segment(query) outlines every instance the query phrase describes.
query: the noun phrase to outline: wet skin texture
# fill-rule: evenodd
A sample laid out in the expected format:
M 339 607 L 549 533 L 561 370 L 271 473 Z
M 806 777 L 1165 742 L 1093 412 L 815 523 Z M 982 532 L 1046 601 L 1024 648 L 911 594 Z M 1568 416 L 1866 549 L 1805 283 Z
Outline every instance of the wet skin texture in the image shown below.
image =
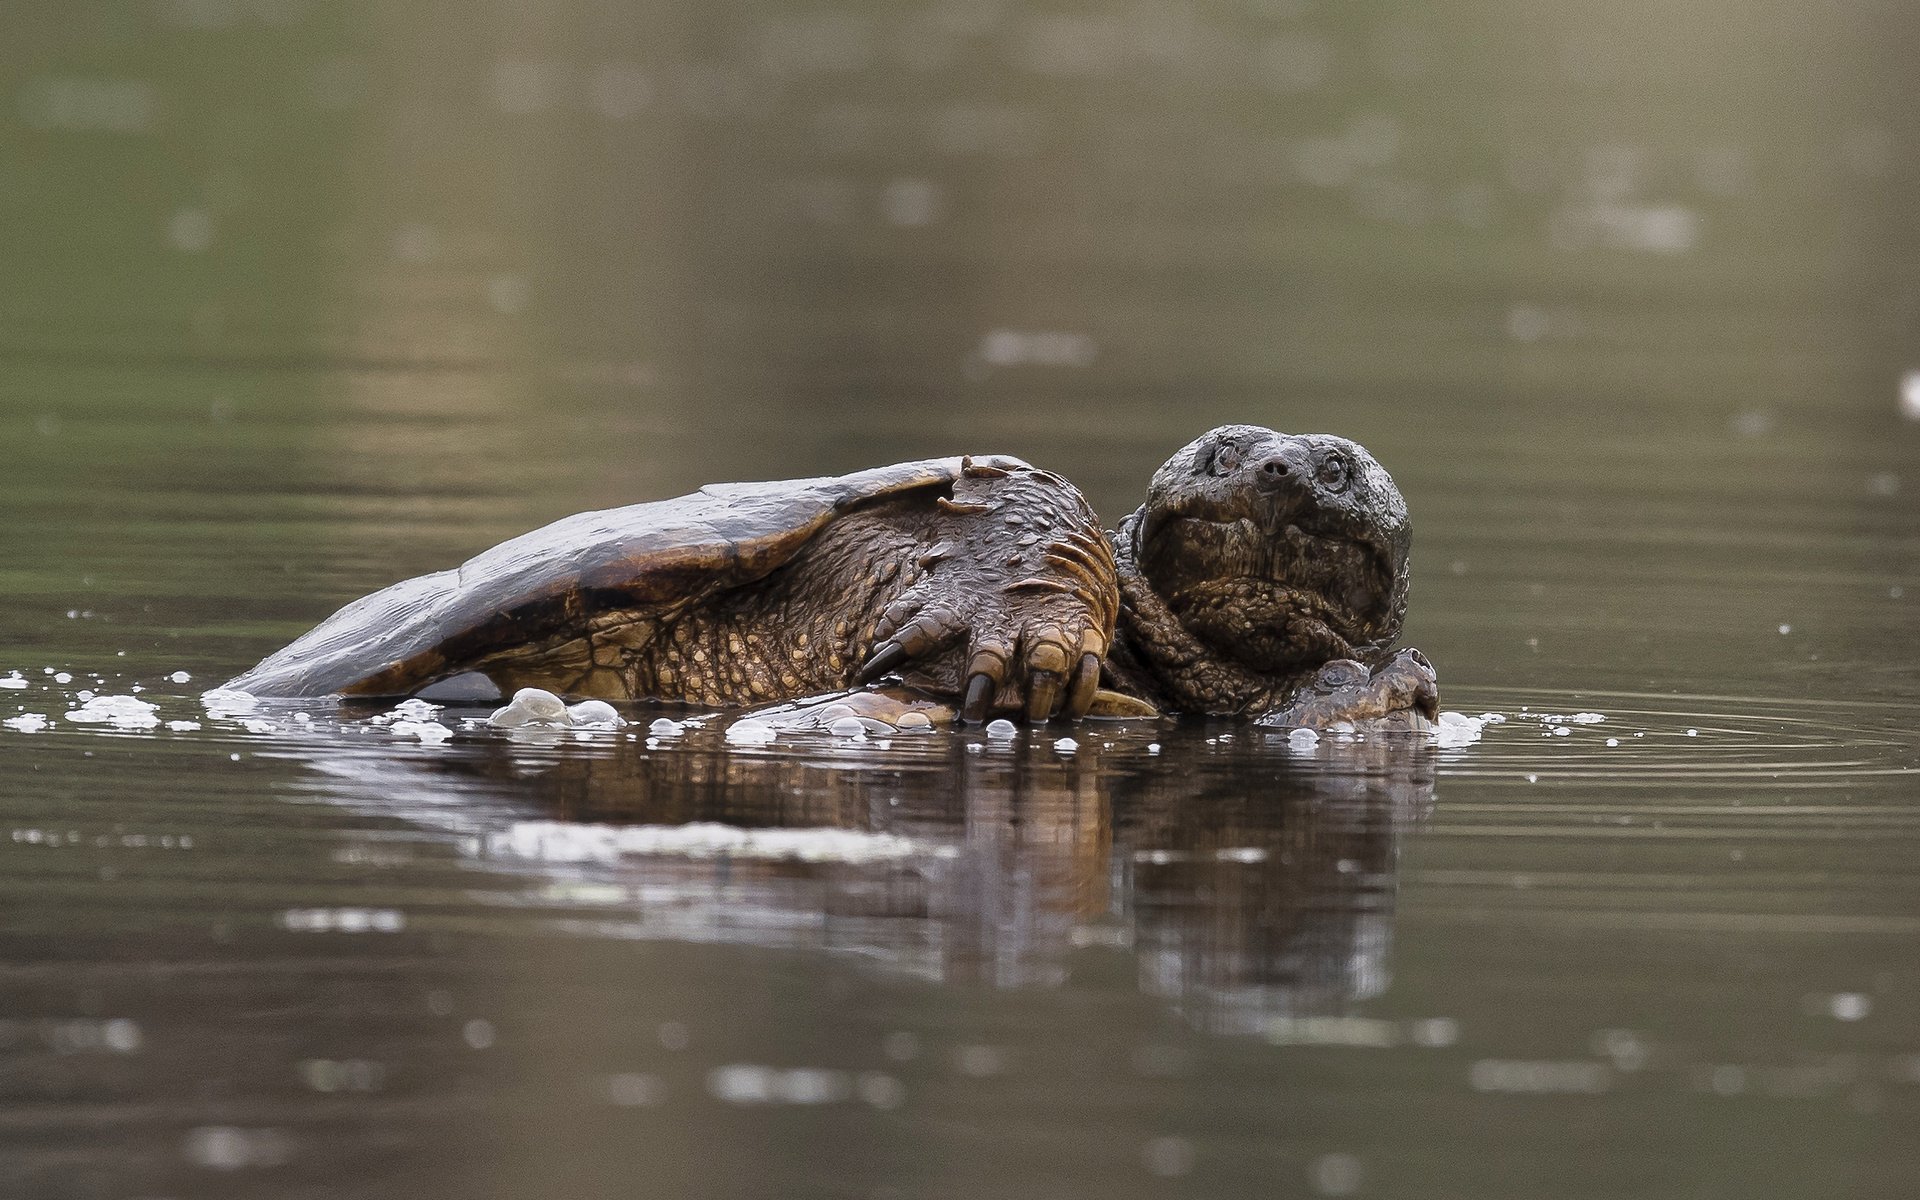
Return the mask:
M 356 603 L 227 685 L 262 695 L 408 695 L 452 677 L 478 675 L 503 692 L 530 685 L 570 695 L 735 706 L 784 701 L 896 678 L 915 692 L 951 698 L 968 721 L 1003 712 L 1039 719 L 1171 711 L 1251 714 L 1302 725 L 1434 715 L 1434 672 L 1417 651 L 1393 651 L 1407 605 L 1410 528 L 1404 503 L 1386 472 L 1356 443 L 1326 435 L 1285 435 L 1254 426 L 1226 426 L 1195 439 L 1155 473 L 1145 503 L 1110 534 L 1067 480 L 1009 458 L 933 460 L 832 479 L 721 487 L 672 501 L 571 518 L 493 549 L 457 570 L 403 582 Z

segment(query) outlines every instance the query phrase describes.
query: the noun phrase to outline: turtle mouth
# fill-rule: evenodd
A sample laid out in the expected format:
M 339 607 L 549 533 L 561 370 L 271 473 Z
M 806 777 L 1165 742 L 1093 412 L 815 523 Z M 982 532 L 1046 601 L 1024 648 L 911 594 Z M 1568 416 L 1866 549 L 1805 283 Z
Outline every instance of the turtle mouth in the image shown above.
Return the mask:
M 1255 581 L 1322 597 L 1332 602 L 1344 599 L 1360 585 L 1368 598 L 1386 595 L 1393 578 L 1391 565 L 1376 547 L 1363 540 L 1314 529 L 1310 523 L 1289 521 L 1274 528 L 1246 516 L 1225 519 L 1169 514 L 1142 530 L 1141 565 L 1165 592 L 1179 593 L 1183 583 L 1204 583 L 1230 579 Z
M 1296 510 L 1272 522 L 1247 515 L 1218 516 L 1168 511 L 1149 515 L 1140 529 L 1137 562 L 1154 587 L 1188 627 L 1225 654 L 1277 671 L 1372 641 L 1392 593 L 1394 574 L 1390 560 L 1365 540 L 1315 528 L 1308 513 Z M 1310 626 L 1317 634 L 1302 643 L 1300 632 Z

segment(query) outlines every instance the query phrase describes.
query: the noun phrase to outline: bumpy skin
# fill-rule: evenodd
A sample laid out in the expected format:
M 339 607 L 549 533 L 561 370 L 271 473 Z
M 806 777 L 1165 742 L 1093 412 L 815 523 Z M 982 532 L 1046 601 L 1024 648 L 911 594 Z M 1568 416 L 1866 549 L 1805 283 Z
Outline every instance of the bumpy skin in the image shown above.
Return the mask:
M 1324 726 L 1344 721 L 1391 722 L 1437 711 L 1433 671 L 1418 651 L 1392 651 L 1406 608 L 1410 531 L 1405 506 L 1388 475 L 1360 446 L 1339 438 L 1229 425 L 1191 442 L 1156 473 L 1145 504 L 1108 535 L 1072 484 L 1011 458 L 928 460 L 832 479 L 714 488 L 677 500 L 572 518 L 491 550 L 458 570 L 404 582 L 356 603 L 228 685 L 263 695 L 407 695 L 454 675 L 481 674 L 502 692 L 529 685 L 576 696 L 738 706 L 794 700 L 898 676 L 914 691 L 953 698 L 967 721 L 1005 712 L 1032 719 L 1167 711 L 1257 714 L 1270 723 Z

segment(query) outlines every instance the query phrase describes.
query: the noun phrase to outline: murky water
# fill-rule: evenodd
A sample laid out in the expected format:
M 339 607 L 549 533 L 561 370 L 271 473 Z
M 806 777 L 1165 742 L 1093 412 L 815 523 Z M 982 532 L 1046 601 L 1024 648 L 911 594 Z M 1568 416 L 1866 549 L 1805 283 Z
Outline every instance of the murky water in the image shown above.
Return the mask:
M 1861 5 L 1613 6 L 1583 16 L 1488 0 L 1436 9 L 1276 2 L 1047 11 L 965 0 L 918 6 L 315 5 L 298 0 L 172 0 L 7 13 L 0 85 L 0 919 L 0 1193 L 7 1196 L 1748 1197 L 1909 1196 L 1920 1165 L 1920 402 L 1900 398 L 1920 359 L 1920 181 L 1910 13 Z M 1094 725 L 1001 744 L 963 733 L 729 747 L 711 727 L 648 743 L 645 728 L 543 738 L 467 728 L 427 745 L 356 709 L 209 714 L 197 696 L 352 597 L 574 510 L 678 493 L 708 480 L 809 475 L 933 453 L 1012 451 L 1067 473 L 1116 521 L 1169 450 L 1228 419 L 1362 439 L 1402 482 L 1417 528 L 1411 638 L 1439 665 L 1446 708 L 1506 716 L 1465 748 L 1288 739 L 1232 722 Z M 84 721 L 86 692 L 153 702 L 152 728 Z

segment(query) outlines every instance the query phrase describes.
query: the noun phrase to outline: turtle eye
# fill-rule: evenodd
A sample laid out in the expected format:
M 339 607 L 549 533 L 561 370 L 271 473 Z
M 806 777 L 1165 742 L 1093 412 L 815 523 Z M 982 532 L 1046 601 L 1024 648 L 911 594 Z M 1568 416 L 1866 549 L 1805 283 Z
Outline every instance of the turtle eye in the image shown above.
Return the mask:
M 1238 447 L 1226 443 L 1217 449 L 1211 464 L 1211 472 L 1216 475 L 1226 475 L 1238 470 L 1242 462 L 1242 456 Z
M 1326 490 L 1336 493 L 1343 492 L 1350 482 L 1350 470 L 1344 460 L 1337 456 L 1329 456 L 1321 462 L 1317 470 L 1317 482 Z

